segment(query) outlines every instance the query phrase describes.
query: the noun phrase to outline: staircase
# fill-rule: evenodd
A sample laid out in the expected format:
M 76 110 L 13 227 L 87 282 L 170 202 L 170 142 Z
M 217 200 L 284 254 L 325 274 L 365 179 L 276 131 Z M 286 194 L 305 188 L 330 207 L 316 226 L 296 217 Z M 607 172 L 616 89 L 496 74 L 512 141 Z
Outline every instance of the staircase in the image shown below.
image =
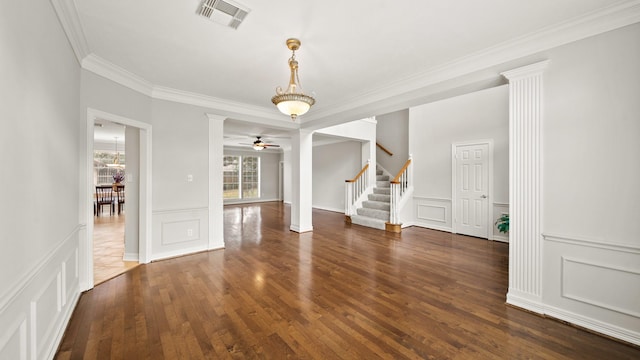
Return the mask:
M 385 224 L 390 220 L 390 181 L 389 176 L 383 174 L 382 170 L 376 170 L 376 186 L 373 190 L 373 193 L 368 195 L 368 200 L 363 202 L 362 207 L 356 209 L 357 215 L 351 215 L 351 223 L 378 229 L 385 230 Z

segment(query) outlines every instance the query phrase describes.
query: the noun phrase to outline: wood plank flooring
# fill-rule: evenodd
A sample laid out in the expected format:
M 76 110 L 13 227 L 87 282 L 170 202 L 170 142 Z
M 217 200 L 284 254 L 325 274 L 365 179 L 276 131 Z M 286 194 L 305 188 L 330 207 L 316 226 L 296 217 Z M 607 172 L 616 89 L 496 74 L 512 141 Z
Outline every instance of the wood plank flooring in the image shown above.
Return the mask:
M 640 349 L 505 305 L 509 245 L 414 227 L 395 234 L 343 223 L 343 214 L 317 210 L 313 212 L 314 232 L 299 234 L 289 231 L 289 207 L 280 203 L 263 203 L 224 207 L 226 249 L 185 256 L 139 266 L 82 294 L 57 354 L 56 359 L 457 359 L 640 359 Z

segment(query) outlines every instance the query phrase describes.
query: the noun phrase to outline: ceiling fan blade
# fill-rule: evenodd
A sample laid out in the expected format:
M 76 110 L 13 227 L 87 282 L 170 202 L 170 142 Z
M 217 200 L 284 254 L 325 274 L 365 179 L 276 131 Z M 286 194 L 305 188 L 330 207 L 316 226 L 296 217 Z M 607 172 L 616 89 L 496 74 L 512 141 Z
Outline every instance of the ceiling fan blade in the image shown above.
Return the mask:
M 280 145 L 274 144 L 270 144 L 266 143 L 262 145 L 265 147 L 280 147 Z

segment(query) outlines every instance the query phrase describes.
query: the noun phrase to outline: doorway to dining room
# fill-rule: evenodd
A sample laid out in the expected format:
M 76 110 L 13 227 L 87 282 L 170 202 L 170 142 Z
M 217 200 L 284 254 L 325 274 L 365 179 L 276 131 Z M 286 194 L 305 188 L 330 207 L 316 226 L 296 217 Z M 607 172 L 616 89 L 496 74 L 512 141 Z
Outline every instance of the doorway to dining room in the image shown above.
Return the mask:
M 138 191 L 137 183 L 138 165 L 136 158 L 139 153 L 139 142 L 134 140 L 140 135 L 138 129 L 128 127 L 119 123 L 98 118 L 94 122 L 93 165 L 93 175 L 95 190 L 95 198 L 92 242 L 93 246 L 93 281 L 94 285 L 98 284 L 117 276 L 138 265 L 137 248 L 133 250 L 133 238 L 138 238 L 132 226 L 127 227 L 127 214 L 130 213 L 133 219 L 138 216 L 137 204 L 127 204 L 126 194 L 135 195 Z M 131 155 L 131 161 L 127 161 L 127 154 Z
M 151 171 L 151 149 L 152 125 L 143 122 L 87 107 L 86 140 L 83 155 L 84 160 L 83 175 L 86 184 L 80 191 L 82 214 L 86 234 L 80 244 L 79 267 L 80 287 L 82 291 L 93 288 L 95 280 L 102 281 L 94 276 L 94 229 L 97 237 L 109 233 L 108 239 L 117 239 L 117 246 L 124 246 L 119 256 L 119 267 L 129 268 L 125 262 L 131 262 L 135 265 L 149 262 L 151 250 Z M 119 137 L 117 146 L 112 133 L 109 149 L 114 153 L 119 153 L 119 162 L 125 161 L 122 183 L 114 185 L 113 174 L 103 176 L 101 182 L 108 182 L 103 187 L 112 188 L 121 193 L 111 194 L 114 200 L 106 199 L 106 205 L 98 206 L 97 195 L 98 174 L 94 172 L 94 156 L 96 129 L 101 128 L 98 124 L 112 123 L 124 129 L 124 142 Z M 126 200 L 120 207 L 117 196 L 126 194 Z M 111 160 L 104 163 L 116 164 L 113 153 Z M 103 246 L 112 250 L 116 245 L 110 244 Z M 96 221 L 99 216 L 101 221 Z

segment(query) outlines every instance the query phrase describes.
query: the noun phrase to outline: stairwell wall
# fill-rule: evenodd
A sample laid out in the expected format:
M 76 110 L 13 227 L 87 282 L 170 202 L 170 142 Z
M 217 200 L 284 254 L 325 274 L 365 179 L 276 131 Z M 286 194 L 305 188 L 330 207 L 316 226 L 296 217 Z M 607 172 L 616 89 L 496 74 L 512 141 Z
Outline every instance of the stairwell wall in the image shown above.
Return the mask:
M 409 153 L 413 155 L 414 173 L 414 191 L 413 200 L 415 225 L 446 231 L 452 231 L 452 192 L 451 143 L 483 139 L 494 139 L 494 193 L 488 195 L 496 218 L 508 210 L 509 192 L 508 159 L 509 136 L 508 131 L 508 87 L 504 85 L 415 107 L 409 110 Z M 499 235 L 494 226 L 494 235 Z
M 400 171 L 409 157 L 409 109 L 402 110 L 382 115 L 376 116 L 377 123 L 376 134 L 376 141 L 393 153 L 391 156 L 376 146 L 376 154 L 377 162 L 394 176 Z
M 318 146 L 314 146 L 313 151 L 313 207 L 316 208 L 338 212 L 344 212 L 345 208 L 345 180 L 350 179 L 362 169 L 361 146 L 360 142 L 352 141 L 345 141 L 327 145 Z

